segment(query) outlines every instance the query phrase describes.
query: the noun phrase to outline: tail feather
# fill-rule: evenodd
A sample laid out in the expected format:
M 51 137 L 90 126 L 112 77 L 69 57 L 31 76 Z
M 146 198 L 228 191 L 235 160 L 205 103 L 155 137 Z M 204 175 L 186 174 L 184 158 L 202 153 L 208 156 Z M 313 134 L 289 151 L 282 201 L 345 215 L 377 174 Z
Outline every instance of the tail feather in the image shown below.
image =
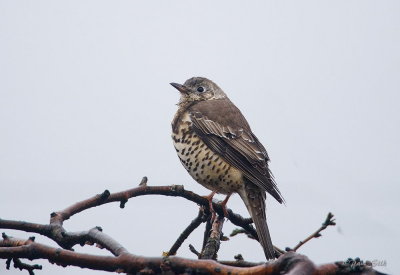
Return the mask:
M 244 188 L 238 192 L 245 204 L 252 218 L 255 225 L 259 241 L 263 248 L 265 256 L 267 260 L 275 258 L 275 254 L 268 227 L 266 220 L 265 207 L 265 191 L 261 190 L 258 186 L 250 182 L 245 182 Z

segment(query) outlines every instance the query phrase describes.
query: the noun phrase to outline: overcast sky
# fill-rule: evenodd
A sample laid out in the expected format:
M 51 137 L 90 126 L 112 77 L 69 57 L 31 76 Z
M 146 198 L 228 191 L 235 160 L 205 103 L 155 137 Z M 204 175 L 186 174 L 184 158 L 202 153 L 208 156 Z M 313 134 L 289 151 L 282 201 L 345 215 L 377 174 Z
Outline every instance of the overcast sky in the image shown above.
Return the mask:
M 183 184 L 187 189 L 206 195 L 210 192 L 194 182 L 181 165 L 172 144 L 170 123 L 177 107 L 178 93 L 169 82 L 183 82 L 191 76 L 205 76 L 215 81 L 242 111 L 272 159 L 271 168 L 287 204 L 283 207 L 270 197 L 266 206 L 273 243 L 282 248 L 295 245 L 319 226 L 330 210 L 336 215 L 337 227 L 326 229 L 320 239 L 311 241 L 300 250 L 316 263 L 344 260 L 349 257 L 385 261 L 387 265 L 377 269 L 390 273 L 400 273 L 399 254 L 399 233 L 400 95 L 400 1 L 254 1 L 250 3 L 239 1 L 4 1 L 0 2 L 0 218 L 47 223 L 51 212 L 108 189 L 113 192 L 137 186 L 143 176 L 149 176 L 149 185 Z M 197 206 L 182 199 L 149 196 L 130 200 L 122 211 L 116 203 L 96 208 L 75 216 L 64 224 L 69 231 L 86 230 L 98 225 L 135 254 L 157 256 L 168 250 L 180 233 L 197 214 Z M 261 245 L 240 235 L 222 244 L 219 259 L 230 259 L 239 252 L 248 261 L 264 260 Z M 100 274 L 92 271 L 54 266 L 39 260 L 45 268 L 36 274 Z M 189 243 L 200 249 L 203 230 L 201 226 L 183 245 L 177 255 L 194 258 L 187 247 Z M 233 210 L 247 216 L 244 205 L 236 194 L 227 204 Z M 26 238 L 32 234 L 1 229 L 14 237 Z M 77 251 L 107 254 L 96 249 L 78 247 Z M 234 227 L 227 221 L 224 232 L 228 235 Z M 5 261 L 0 260 L 0 273 L 5 272 Z M 38 241 L 54 244 L 38 236 Z M 17 269 L 7 274 L 22 274 Z

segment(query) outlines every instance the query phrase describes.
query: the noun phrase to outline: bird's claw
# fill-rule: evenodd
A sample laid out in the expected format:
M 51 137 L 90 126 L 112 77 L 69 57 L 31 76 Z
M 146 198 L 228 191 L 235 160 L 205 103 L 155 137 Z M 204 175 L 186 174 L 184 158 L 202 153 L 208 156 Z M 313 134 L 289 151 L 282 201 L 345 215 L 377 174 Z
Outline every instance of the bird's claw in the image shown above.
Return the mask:
M 213 202 L 212 199 L 216 192 L 214 191 L 209 195 L 204 197 L 208 200 L 209 205 L 209 209 L 211 214 L 211 223 L 213 223 L 216 217 L 216 212 L 213 206 Z M 224 217 L 228 218 L 229 216 L 228 210 L 226 206 L 227 203 L 231 195 L 232 194 L 228 194 L 224 200 L 222 202 L 218 203 L 221 207 L 224 215 Z
M 221 206 L 225 217 L 228 218 L 229 216 L 228 210 L 226 206 L 227 203 L 231 195 L 232 194 L 228 194 L 224 200 L 220 203 Z
M 214 190 L 212 193 L 207 196 L 204 196 L 205 200 L 206 198 L 209 204 L 209 210 L 211 214 L 211 223 L 215 220 L 216 216 L 216 213 L 213 207 L 213 196 L 214 196 L 216 192 Z

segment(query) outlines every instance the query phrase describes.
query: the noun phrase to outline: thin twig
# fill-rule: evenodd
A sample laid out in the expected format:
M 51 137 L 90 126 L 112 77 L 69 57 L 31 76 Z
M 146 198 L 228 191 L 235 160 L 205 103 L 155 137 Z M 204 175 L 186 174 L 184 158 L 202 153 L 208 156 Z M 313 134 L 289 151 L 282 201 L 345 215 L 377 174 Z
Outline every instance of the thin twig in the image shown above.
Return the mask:
M 192 244 L 189 244 L 189 250 L 193 253 L 199 258 L 201 254 L 202 253 L 198 252 Z
M 253 239 L 255 240 L 254 236 L 247 231 L 242 228 L 238 228 L 234 229 L 230 234 L 230 237 L 233 237 L 239 234 L 245 234 L 248 238 Z
M 179 249 L 182 244 L 187 238 L 199 225 L 205 221 L 205 216 L 204 212 L 202 208 L 200 208 L 197 217 L 193 220 L 191 222 L 188 226 L 181 234 L 171 248 L 166 254 L 165 256 L 176 255 L 177 250 Z
M 41 270 L 42 268 L 42 266 L 37 264 L 29 265 L 31 264 L 23 263 L 20 259 L 16 258 L 13 258 L 14 268 L 22 270 L 27 270 L 30 275 L 35 275 L 34 270 Z
M 329 212 L 325 220 L 320 228 L 305 239 L 304 240 L 299 242 L 293 249 L 287 248 L 286 247 L 286 251 L 296 251 L 303 245 L 309 241 L 314 238 L 317 238 L 321 236 L 320 232 L 321 232 L 327 228 L 328 226 L 332 226 L 336 225 L 335 220 L 334 218 L 333 220 L 334 215 L 333 214 Z
M 231 232 L 230 237 L 237 236 L 235 235 L 241 234 L 245 234 L 248 238 L 253 239 L 258 241 L 259 240 L 255 238 L 254 235 L 250 234 L 249 232 L 242 228 L 236 228 Z M 275 254 L 277 254 L 277 257 L 285 253 L 285 251 L 274 245 Z

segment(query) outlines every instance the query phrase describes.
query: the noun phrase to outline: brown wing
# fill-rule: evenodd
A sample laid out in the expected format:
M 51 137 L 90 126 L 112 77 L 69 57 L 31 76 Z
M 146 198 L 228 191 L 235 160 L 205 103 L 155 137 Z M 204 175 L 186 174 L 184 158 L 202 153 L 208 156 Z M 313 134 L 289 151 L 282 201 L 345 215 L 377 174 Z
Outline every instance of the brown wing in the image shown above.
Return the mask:
M 212 150 L 220 155 L 230 164 L 243 172 L 246 178 L 261 188 L 269 193 L 278 201 L 282 203 L 283 199 L 278 189 L 271 173 L 268 167 L 269 158 L 264 147 L 252 132 L 247 122 L 237 107 L 228 99 L 222 99 L 220 100 L 202 101 L 192 106 L 188 109 L 193 125 L 193 129 Z

